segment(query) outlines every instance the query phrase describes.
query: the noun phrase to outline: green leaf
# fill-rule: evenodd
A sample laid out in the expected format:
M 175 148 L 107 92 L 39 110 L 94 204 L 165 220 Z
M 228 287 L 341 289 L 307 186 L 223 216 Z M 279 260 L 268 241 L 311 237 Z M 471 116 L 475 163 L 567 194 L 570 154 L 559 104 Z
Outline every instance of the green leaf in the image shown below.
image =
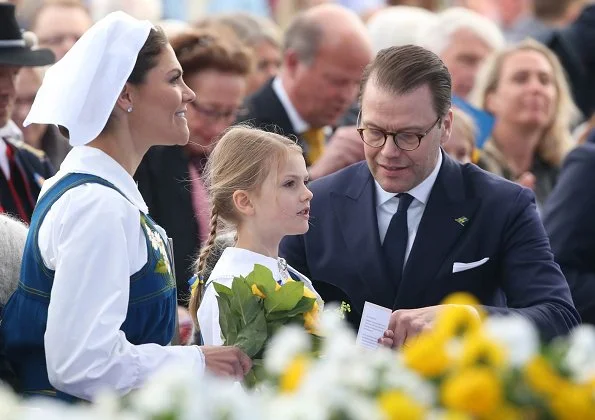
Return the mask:
M 232 312 L 238 315 L 240 319 L 240 329 L 249 324 L 250 324 L 255 317 L 262 312 L 262 308 L 260 304 L 260 299 L 252 294 L 252 292 L 245 279 L 236 277 L 232 283 L 232 290 L 233 294 L 231 300 L 231 308 Z
M 260 290 L 264 292 L 267 297 L 273 294 L 275 290 L 277 284 L 275 280 L 271 271 L 266 267 L 255 263 L 254 270 L 248 275 L 249 281 L 258 286 Z
M 289 282 L 284 284 L 281 288 L 268 296 L 264 301 L 264 305 L 265 309 L 268 313 L 282 311 L 289 311 L 295 307 L 303 296 L 304 284 L 301 282 Z
M 251 321 L 241 329 L 234 344 L 241 349 L 251 358 L 258 354 L 263 347 L 268 337 L 267 328 L 267 323 L 263 312 L 259 311 Z
M 293 309 L 285 311 L 278 311 L 266 314 L 267 321 L 273 321 L 287 319 L 294 317 L 299 314 L 303 314 L 310 311 L 313 307 L 316 300 L 315 298 L 302 297 L 298 303 Z
M 298 303 L 294 308 L 289 311 L 288 316 L 288 317 L 292 317 L 296 315 L 306 313 L 312 310 L 313 307 L 316 300 L 315 298 L 302 297 Z
M 225 295 L 232 296 L 233 294 L 232 290 L 226 286 L 225 286 L 222 284 L 214 282 L 213 285 L 216 292 L 220 295 Z
M 220 294 L 217 298 L 219 311 L 219 322 L 224 343 L 225 346 L 236 341 L 238 333 L 238 323 L 231 310 L 230 306 L 231 304 L 230 297 L 224 294 Z
M 243 383 L 248 389 L 252 389 L 257 385 L 265 381 L 268 376 L 266 371 L 264 367 L 264 363 L 262 359 L 254 359 L 252 362 L 252 369 L 246 374 L 244 378 Z

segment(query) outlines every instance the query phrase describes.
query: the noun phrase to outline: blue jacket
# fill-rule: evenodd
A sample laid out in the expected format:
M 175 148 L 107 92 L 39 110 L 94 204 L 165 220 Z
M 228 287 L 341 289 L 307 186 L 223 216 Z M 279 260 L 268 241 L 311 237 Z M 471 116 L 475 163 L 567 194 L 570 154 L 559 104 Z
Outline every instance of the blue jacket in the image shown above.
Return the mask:
M 453 292 L 464 291 L 475 295 L 491 314 L 519 313 L 533 321 L 546 339 L 566 333 L 581 320 L 574 307 L 568 286 L 553 256 L 545 231 L 537 213 L 533 192 L 488 173 L 471 164 L 460 165 L 443 153 L 443 163 L 428 200 L 400 285 L 396 286 L 387 271 L 379 238 L 375 207 L 375 183 L 365 161 L 358 163 L 310 184 L 314 195 L 311 205 L 311 227 L 305 235 L 286 237 L 281 244 L 281 253 L 294 268 L 310 278 L 325 301 L 344 301 L 352 307 L 347 319 L 356 327 L 359 323 L 364 302 L 368 301 L 395 309 L 416 308 L 436 305 Z M 453 263 L 478 261 L 488 257 L 488 261 L 479 267 L 453 274 Z M 462 216 L 468 221 L 458 222 Z

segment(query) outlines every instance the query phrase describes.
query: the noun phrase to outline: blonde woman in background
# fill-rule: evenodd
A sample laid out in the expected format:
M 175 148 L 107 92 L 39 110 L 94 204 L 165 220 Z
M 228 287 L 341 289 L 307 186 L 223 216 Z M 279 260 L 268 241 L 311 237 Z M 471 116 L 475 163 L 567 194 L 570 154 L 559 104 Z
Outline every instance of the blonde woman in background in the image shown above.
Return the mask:
M 496 119 L 491 138 L 485 143 L 478 165 L 484 169 L 533 189 L 539 206 L 543 203 L 555 185 L 561 163 L 573 144 L 570 131 L 571 120 L 577 111 L 569 92 L 569 88 L 561 66 L 555 55 L 543 45 L 531 40 L 527 40 L 519 44 L 497 52 L 487 60 L 479 74 L 472 96 L 475 105 L 493 114 Z

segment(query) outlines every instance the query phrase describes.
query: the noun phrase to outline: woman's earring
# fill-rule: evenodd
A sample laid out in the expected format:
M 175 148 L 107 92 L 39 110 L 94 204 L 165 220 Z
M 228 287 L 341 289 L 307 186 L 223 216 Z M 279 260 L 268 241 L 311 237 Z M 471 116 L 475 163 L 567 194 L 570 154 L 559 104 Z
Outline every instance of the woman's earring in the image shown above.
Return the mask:
M 129 108 L 128 106 L 127 112 L 130 113 L 132 112 L 133 108 L 131 105 Z

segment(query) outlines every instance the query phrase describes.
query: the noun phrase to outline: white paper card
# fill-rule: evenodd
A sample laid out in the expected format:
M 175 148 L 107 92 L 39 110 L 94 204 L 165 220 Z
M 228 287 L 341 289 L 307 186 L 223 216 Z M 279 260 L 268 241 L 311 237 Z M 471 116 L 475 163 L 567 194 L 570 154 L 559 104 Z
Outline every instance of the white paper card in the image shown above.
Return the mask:
M 366 301 L 364 307 L 356 341 L 358 345 L 370 349 L 375 349 L 379 346 L 378 339 L 383 337 L 384 333 L 388 327 L 392 310 Z

